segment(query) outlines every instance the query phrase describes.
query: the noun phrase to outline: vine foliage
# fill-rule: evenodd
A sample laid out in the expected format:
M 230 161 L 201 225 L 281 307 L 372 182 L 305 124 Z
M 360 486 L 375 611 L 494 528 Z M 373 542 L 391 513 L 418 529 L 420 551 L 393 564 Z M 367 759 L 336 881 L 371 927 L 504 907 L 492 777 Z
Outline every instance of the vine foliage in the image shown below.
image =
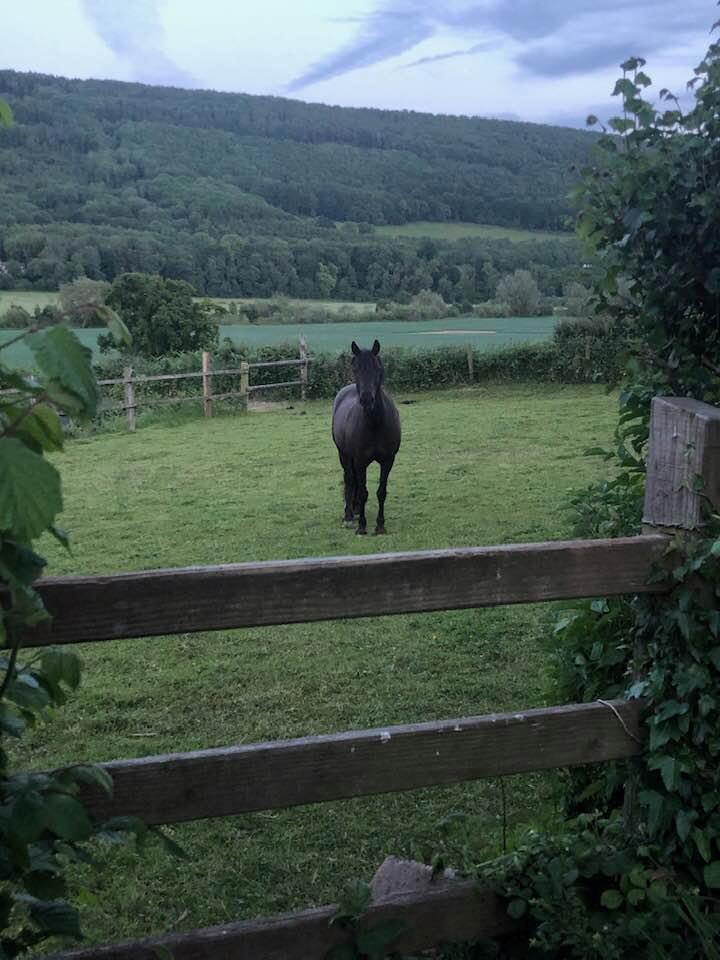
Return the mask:
M 38 325 L 0 347 L 0 351 L 22 338 L 32 354 L 37 375 L 29 376 L 7 366 L 0 354 L 0 958 L 11 958 L 36 949 L 51 937 L 81 938 L 78 910 L 68 899 L 68 869 L 75 863 L 94 862 L 90 839 L 114 842 L 133 837 L 142 844 L 150 832 L 135 818 L 119 818 L 102 825 L 94 824 L 77 795 L 82 787 L 89 784 L 109 792 L 113 787 L 108 772 L 95 765 L 76 764 L 44 773 L 15 768 L 16 749 L 12 746 L 31 726 L 51 720 L 53 709 L 61 707 L 81 681 L 81 663 L 68 649 L 47 647 L 23 656 L 22 635 L 49 618 L 35 584 L 47 563 L 35 546 L 39 537 L 49 532 L 68 548 L 68 537 L 55 523 L 62 508 L 61 476 L 49 456 L 62 449 L 64 438 L 60 412 L 78 421 L 94 415 L 98 398 L 89 351 L 65 325 L 42 329 Z M 102 315 L 117 338 L 127 338 L 120 318 L 105 309 Z

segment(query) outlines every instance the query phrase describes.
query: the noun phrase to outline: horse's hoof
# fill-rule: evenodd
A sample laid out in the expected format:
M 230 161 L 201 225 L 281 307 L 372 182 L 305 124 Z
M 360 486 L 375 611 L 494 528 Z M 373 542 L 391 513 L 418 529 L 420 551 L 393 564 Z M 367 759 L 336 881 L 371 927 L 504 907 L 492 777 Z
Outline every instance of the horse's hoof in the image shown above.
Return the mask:
M 353 527 L 355 522 L 353 517 L 353 519 L 345 519 L 343 522 L 344 527 L 347 528 Z
M 382 535 L 386 534 L 386 530 L 384 525 L 376 526 L 375 531 L 374 530 L 375 535 Z
M 357 535 L 365 535 L 367 534 L 367 530 L 363 528 L 359 528 L 355 531 Z

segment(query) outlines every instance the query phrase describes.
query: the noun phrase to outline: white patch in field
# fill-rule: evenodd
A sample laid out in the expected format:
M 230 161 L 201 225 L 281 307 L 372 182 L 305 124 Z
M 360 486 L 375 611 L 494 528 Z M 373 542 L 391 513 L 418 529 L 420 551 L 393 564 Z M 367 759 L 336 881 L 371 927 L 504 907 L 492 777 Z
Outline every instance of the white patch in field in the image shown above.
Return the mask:
M 450 329 L 445 330 L 423 331 L 418 332 L 422 335 L 494 335 L 498 332 L 494 330 L 468 330 L 464 329 L 460 330 Z

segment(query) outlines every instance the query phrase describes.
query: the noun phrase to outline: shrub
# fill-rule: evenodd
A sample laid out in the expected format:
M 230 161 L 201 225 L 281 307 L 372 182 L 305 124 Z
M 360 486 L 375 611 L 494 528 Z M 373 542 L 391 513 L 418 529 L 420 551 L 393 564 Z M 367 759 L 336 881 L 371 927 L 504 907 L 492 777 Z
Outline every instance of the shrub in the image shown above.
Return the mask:
M 513 274 L 502 277 L 496 288 L 496 300 L 509 303 L 512 316 L 531 316 L 537 314 L 540 298 L 540 293 L 536 282 L 530 271 L 518 269 Z
M 21 306 L 13 304 L 0 316 L 0 328 L 9 329 L 25 329 L 30 327 L 32 321 L 30 313 L 26 309 Z
M 119 313 L 132 335 L 133 352 L 146 357 L 155 357 L 196 348 L 208 348 L 216 345 L 218 333 L 218 316 L 213 304 L 208 302 L 198 303 L 193 301 L 193 288 L 183 281 L 165 279 L 159 276 L 128 272 L 116 278 L 106 299 L 107 305 Z M 112 348 L 112 338 L 102 336 L 98 342 L 102 352 Z

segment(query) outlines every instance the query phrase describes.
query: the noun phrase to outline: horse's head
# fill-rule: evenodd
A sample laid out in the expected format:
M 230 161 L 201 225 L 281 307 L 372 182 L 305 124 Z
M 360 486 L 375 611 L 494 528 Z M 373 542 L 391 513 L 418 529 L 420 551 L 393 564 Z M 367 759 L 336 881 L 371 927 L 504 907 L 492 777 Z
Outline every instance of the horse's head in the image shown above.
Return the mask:
M 353 340 L 351 347 L 353 355 L 352 362 L 352 369 L 362 407 L 368 412 L 373 410 L 384 379 L 384 368 L 380 355 L 380 343 L 376 338 L 371 349 L 361 349 Z

